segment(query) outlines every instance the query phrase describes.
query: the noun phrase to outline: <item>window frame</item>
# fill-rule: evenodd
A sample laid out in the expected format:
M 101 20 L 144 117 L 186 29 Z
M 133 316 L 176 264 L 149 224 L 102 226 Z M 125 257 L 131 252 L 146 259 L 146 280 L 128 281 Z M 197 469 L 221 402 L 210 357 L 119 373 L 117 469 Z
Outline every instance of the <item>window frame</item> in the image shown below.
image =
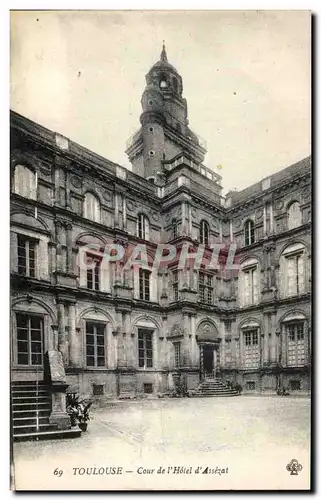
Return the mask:
M 18 163 L 14 166 L 13 177 L 13 192 L 18 195 L 28 199 L 36 201 L 38 198 L 38 179 L 37 170 L 31 166 L 27 165 L 23 163 Z M 28 185 L 28 192 L 26 192 L 19 190 L 19 184 L 17 175 L 19 175 L 18 171 L 19 167 L 24 170 L 19 174 L 24 176 L 23 183 L 26 190 Z M 28 180 L 26 177 L 26 172 L 28 172 Z
M 154 330 L 138 327 L 137 338 L 138 360 L 138 368 L 145 369 L 150 369 L 154 367 Z
M 200 271 L 198 274 L 198 285 L 199 301 L 204 304 L 209 305 L 213 305 L 214 301 L 214 289 L 213 280 L 214 276 L 210 274 Z
M 182 366 L 181 353 L 181 341 L 175 341 L 177 342 L 173 342 L 174 350 L 174 366 L 175 368 L 179 368 Z
M 89 318 L 84 320 L 85 326 L 84 324 L 85 346 L 84 352 L 85 358 L 85 365 L 87 369 L 103 369 L 107 367 L 107 322 L 97 320 L 93 320 Z M 92 344 L 88 343 L 87 338 L 90 335 L 94 337 Z M 89 355 L 87 347 L 93 347 L 94 353 Z M 97 334 L 97 327 L 103 327 L 103 333 Z M 92 365 L 88 364 L 88 358 L 93 358 L 94 364 Z M 98 343 L 98 335 L 103 338 L 103 344 Z M 103 348 L 103 355 L 98 355 L 98 348 Z M 88 332 L 88 325 L 92 325 L 93 329 L 92 333 Z M 98 359 L 103 359 L 103 364 L 98 364 Z
M 87 253 L 85 258 L 89 258 L 93 260 L 91 261 L 96 263 L 94 269 L 92 266 L 88 269 L 87 267 L 86 271 L 86 287 L 88 290 L 95 291 L 100 291 L 101 285 L 101 265 L 102 259 L 96 255 L 94 255 Z M 88 286 L 90 281 L 92 282 L 92 286 Z
M 15 311 L 15 327 L 16 331 L 15 338 L 15 365 L 20 368 L 24 368 L 28 367 L 31 368 L 36 369 L 40 367 L 43 368 L 44 361 L 45 341 L 44 330 L 45 324 L 45 320 L 44 315 L 40 314 L 21 311 Z M 18 326 L 18 316 L 23 316 L 27 317 L 27 327 L 25 328 Z M 31 328 L 31 318 L 37 318 L 40 322 L 40 329 Z M 32 340 L 32 330 L 40 331 L 40 340 Z M 28 363 L 19 363 L 19 354 L 27 355 L 28 359 Z M 27 340 L 19 338 L 19 330 L 27 330 Z M 19 351 L 19 342 L 27 343 L 27 351 Z M 33 364 L 32 361 L 32 355 L 40 355 L 41 362 Z M 40 343 L 40 350 L 38 353 L 37 351 L 33 352 L 32 349 L 32 343 Z
M 207 221 L 203 219 L 202 221 L 201 219 L 200 226 L 199 239 L 201 244 L 203 244 L 207 246 L 209 245 L 210 231 L 210 227 Z
M 287 210 L 287 229 L 289 230 L 294 229 L 301 226 L 302 224 L 302 212 L 300 203 L 296 200 L 294 200 L 288 205 Z M 298 216 L 300 217 L 295 217 L 295 214 L 290 212 L 293 206 L 295 206 L 298 208 L 296 216 L 300 215 Z M 292 219 L 292 224 L 291 222 Z
M 149 241 L 150 237 L 150 222 L 148 217 L 143 213 L 139 213 L 138 215 L 137 222 L 137 237 L 146 241 Z
M 249 246 L 255 243 L 255 226 L 253 220 L 249 219 L 245 222 L 244 227 L 244 246 Z
M 38 250 L 39 240 L 35 238 L 19 233 L 16 233 L 17 239 L 16 238 L 17 250 L 17 274 L 27 277 L 37 279 L 38 259 L 38 254 L 37 256 Z M 24 261 L 25 259 L 25 264 L 19 264 L 19 258 L 22 258 L 22 255 L 19 256 L 19 249 L 21 249 L 24 248 L 25 254 Z M 30 255 L 31 249 L 31 244 L 34 255 L 32 259 Z M 20 272 L 18 268 L 24 268 L 26 272 Z M 19 240 L 24 243 L 24 245 L 19 244 Z M 31 265 L 31 261 L 33 261 L 33 268 Z M 32 273 L 30 272 L 31 268 L 33 271 Z
M 139 268 L 139 296 L 140 300 L 149 301 L 151 301 L 151 290 L 150 281 L 151 273 L 148 269 Z
M 97 223 L 101 223 L 101 205 L 99 197 L 95 194 L 90 191 L 85 192 L 84 203 L 83 216 L 88 220 L 90 220 Z M 94 201 L 95 203 L 92 208 L 90 206 L 88 198 L 91 197 L 93 203 Z M 93 212 L 93 217 L 88 216 L 90 212 L 89 207 Z

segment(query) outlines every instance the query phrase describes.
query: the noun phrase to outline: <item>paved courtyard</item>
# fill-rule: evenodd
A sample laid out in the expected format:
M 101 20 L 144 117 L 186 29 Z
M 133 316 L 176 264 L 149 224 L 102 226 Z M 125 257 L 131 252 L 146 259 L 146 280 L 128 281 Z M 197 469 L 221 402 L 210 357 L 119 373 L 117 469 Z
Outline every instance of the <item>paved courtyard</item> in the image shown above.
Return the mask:
M 15 443 L 13 449 L 17 489 L 44 489 L 48 488 L 67 489 L 217 489 L 296 489 L 305 489 L 309 487 L 309 474 L 310 402 L 309 398 L 242 396 L 231 398 L 208 398 L 147 400 L 118 403 L 114 406 L 94 411 L 87 431 L 79 439 Z M 285 466 L 295 457 L 304 467 L 298 475 L 290 475 Z

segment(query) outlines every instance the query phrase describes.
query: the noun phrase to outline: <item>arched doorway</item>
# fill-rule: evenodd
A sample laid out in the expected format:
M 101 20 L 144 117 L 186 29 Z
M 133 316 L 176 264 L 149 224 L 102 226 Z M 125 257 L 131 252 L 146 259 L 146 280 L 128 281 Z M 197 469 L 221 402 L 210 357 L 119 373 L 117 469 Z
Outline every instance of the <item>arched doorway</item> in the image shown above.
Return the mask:
M 217 378 L 220 367 L 220 344 L 221 340 L 219 337 L 218 331 L 214 323 L 208 320 L 206 320 L 201 322 L 197 329 L 197 341 L 199 346 L 200 356 L 200 376 L 202 380 L 206 378 Z

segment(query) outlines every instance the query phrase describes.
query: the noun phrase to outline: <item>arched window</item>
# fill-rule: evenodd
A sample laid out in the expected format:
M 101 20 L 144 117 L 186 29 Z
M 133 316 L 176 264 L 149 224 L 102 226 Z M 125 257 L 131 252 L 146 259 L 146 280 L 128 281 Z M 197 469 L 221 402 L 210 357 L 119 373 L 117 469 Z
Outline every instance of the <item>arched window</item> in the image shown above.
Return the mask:
M 91 193 L 86 193 L 85 197 L 84 208 L 84 217 L 91 220 L 96 222 L 100 222 L 100 203 L 97 197 Z
M 138 216 L 137 225 L 137 236 L 140 238 L 148 241 L 149 239 L 149 221 L 147 217 L 143 214 L 139 214 Z
M 242 362 L 244 367 L 248 369 L 258 368 L 260 364 L 260 329 L 259 324 L 254 321 L 249 321 L 241 326 L 243 346 L 243 358 Z
M 37 180 L 35 172 L 29 168 L 23 165 L 16 165 L 14 172 L 14 193 L 18 194 L 27 198 L 35 200 L 37 197 Z
M 239 274 L 239 297 L 240 305 L 245 307 L 259 302 L 259 277 L 258 260 L 254 259 L 249 259 L 242 264 Z
M 288 208 L 287 214 L 288 224 L 288 229 L 292 229 L 297 227 L 301 225 L 302 223 L 302 215 L 300 207 L 300 204 L 297 202 L 293 202 Z
M 247 246 L 252 244 L 255 242 L 255 238 L 254 223 L 252 220 L 248 220 L 245 224 L 244 229 L 244 242 L 245 246 Z
M 306 286 L 306 250 L 303 244 L 298 243 L 288 246 L 282 253 L 280 260 L 280 286 L 281 296 L 286 297 L 299 295 L 305 292 Z
M 208 246 L 209 242 L 209 224 L 204 220 L 202 220 L 200 224 L 200 243 L 204 244 Z

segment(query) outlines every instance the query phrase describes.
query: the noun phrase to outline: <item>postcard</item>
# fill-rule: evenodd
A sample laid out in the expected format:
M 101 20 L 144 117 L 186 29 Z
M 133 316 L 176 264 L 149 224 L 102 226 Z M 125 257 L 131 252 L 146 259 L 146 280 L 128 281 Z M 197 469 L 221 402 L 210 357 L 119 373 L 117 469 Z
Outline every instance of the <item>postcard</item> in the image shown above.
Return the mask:
M 10 189 L 10 266 L 11 317 L 10 328 L 11 488 L 17 491 L 147 491 L 310 490 L 312 329 L 311 302 L 311 12 L 302 10 L 115 11 L 11 10 Z

